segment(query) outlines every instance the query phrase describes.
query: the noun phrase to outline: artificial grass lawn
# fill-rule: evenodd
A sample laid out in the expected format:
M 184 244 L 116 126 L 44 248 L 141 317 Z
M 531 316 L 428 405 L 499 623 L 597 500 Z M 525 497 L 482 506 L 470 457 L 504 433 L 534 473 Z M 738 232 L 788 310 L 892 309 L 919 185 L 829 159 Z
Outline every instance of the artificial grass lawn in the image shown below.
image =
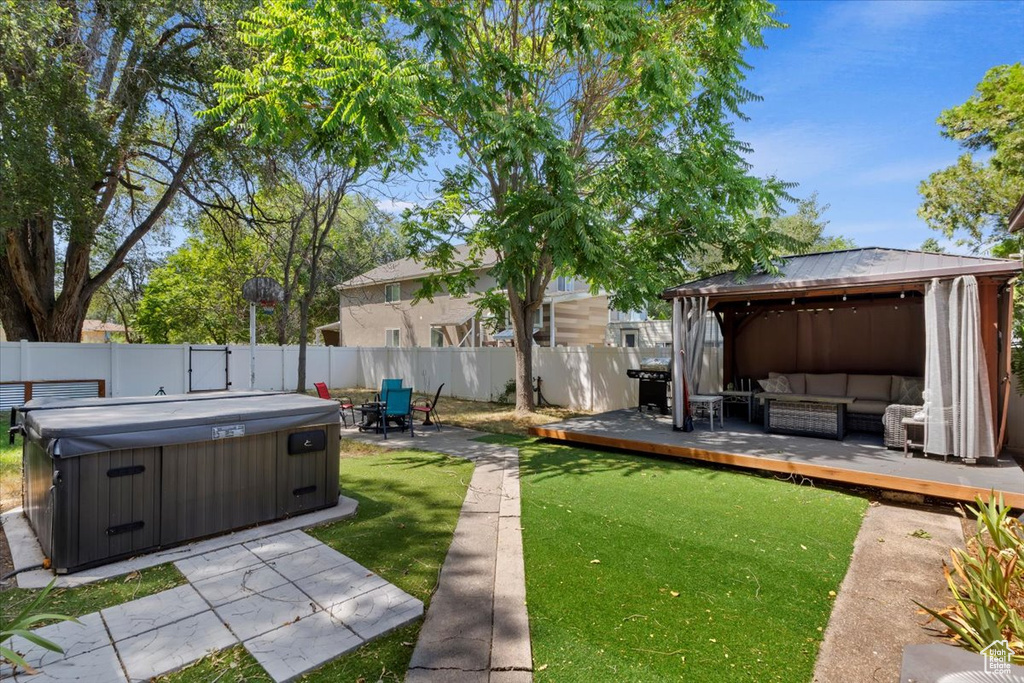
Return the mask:
M 343 440 L 340 473 L 343 494 L 359 501 L 358 514 L 352 519 L 318 527 L 307 532 L 428 604 L 448 549 L 473 469 L 471 462 L 438 454 L 413 451 L 392 452 Z M 415 623 L 379 639 L 303 677 L 304 682 L 403 680 L 422 622 Z M 270 681 L 264 670 L 240 645 L 208 657 L 187 668 L 159 680 L 179 683 L 207 681 Z
M 9 427 L 9 415 L 5 412 L 0 418 L 0 511 L 5 511 L 20 505 L 21 486 L 21 437 L 17 436 L 14 443 L 10 444 L 6 434 Z
M 186 582 L 184 576 L 170 563 L 103 581 L 73 588 L 53 589 L 40 609 L 44 612 L 77 617 L 182 585 Z M 0 591 L 0 623 L 5 623 L 35 598 L 41 590 L 11 588 Z
M 681 678 L 702 681 L 811 681 L 816 656 L 838 587 L 847 569 L 867 501 L 854 496 L 740 473 L 670 461 L 521 440 L 522 514 L 528 604 L 536 679 L 540 681 L 657 681 Z

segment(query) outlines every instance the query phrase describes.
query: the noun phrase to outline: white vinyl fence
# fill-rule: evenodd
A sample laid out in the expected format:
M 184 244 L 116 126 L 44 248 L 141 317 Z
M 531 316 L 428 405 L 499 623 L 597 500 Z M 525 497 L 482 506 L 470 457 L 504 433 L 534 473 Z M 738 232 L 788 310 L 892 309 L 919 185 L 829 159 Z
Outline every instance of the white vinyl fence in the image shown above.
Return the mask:
M 227 381 L 233 391 L 249 388 L 249 346 L 206 346 L 0 342 L 0 382 L 67 380 L 104 380 L 109 396 L 154 395 L 161 387 L 168 395 L 197 390 L 222 389 Z M 311 346 L 307 348 L 307 385 L 324 380 L 331 388 L 377 388 L 384 377 L 401 377 L 421 393 L 431 394 L 444 382 L 443 396 L 480 400 L 497 400 L 514 374 L 514 350 L 510 348 L 361 348 Z M 626 369 L 637 366 L 642 358 L 668 354 L 667 349 L 606 347 L 535 347 L 534 352 L 534 375 L 543 378 L 543 394 L 550 403 L 585 411 L 599 412 L 633 406 L 637 400 L 637 382 L 626 377 Z M 256 388 L 270 390 L 292 390 L 296 387 L 298 346 L 257 346 Z M 1014 386 L 1008 417 L 1008 446 L 1024 451 L 1024 398 Z M 716 391 L 720 380 L 720 345 L 707 346 L 701 392 Z M 7 409 L 11 394 L 0 393 L 0 409 Z
M 1 342 L 0 347 L 0 382 L 92 379 L 105 381 L 108 396 L 155 395 L 161 388 L 168 394 L 220 389 L 243 390 L 249 387 L 249 346 L 219 346 L 31 343 L 27 342 Z M 502 395 L 515 372 L 513 348 L 360 348 L 311 346 L 307 348 L 307 386 L 322 380 L 333 388 L 378 387 L 384 377 L 401 377 L 417 391 L 430 395 L 443 383 L 443 396 L 493 401 Z M 552 404 L 596 412 L 634 406 L 637 400 L 637 382 L 626 377 L 626 369 L 638 366 L 641 358 L 667 354 L 667 349 L 598 347 L 535 347 L 534 352 L 534 375 L 543 378 L 543 396 Z M 298 346 L 258 346 L 256 352 L 256 388 L 270 390 L 292 390 L 296 387 Z M 715 391 L 719 376 L 720 347 L 710 347 L 706 356 L 704 391 Z

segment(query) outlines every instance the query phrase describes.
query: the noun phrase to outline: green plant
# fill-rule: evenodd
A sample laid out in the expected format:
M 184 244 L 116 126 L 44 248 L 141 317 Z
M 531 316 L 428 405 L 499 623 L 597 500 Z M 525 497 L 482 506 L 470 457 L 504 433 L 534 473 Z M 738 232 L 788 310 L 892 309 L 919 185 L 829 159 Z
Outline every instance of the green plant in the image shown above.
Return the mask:
M 516 393 L 516 380 L 514 377 L 507 380 L 501 393 L 497 395 L 496 402 L 502 404 L 508 404 L 512 403 Z
M 967 511 L 976 517 L 976 534 L 968 541 L 966 549 L 951 548 L 952 569 L 944 564 L 944 573 L 954 601 L 952 606 L 939 610 L 934 610 L 917 603 L 921 609 L 945 626 L 945 634 L 958 645 L 974 652 L 980 652 L 996 641 L 1005 639 L 1011 652 L 1011 662 L 1024 665 L 1024 524 L 1012 517 L 1001 496 L 992 496 L 988 502 L 977 497 L 977 507 L 967 506 Z
M 6 660 L 32 674 L 36 673 L 35 669 L 29 665 L 23 657 L 11 648 L 2 645 L 16 635 L 34 644 L 54 652 L 63 653 L 63 649 L 57 644 L 30 631 L 30 627 L 44 621 L 73 621 L 80 624 L 74 617 L 48 613 L 37 613 L 36 611 L 44 602 L 54 586 L 55 579 L 30 603 L 23 608 L 9 623 L 5 623 L 0 629 L 0 660 Z

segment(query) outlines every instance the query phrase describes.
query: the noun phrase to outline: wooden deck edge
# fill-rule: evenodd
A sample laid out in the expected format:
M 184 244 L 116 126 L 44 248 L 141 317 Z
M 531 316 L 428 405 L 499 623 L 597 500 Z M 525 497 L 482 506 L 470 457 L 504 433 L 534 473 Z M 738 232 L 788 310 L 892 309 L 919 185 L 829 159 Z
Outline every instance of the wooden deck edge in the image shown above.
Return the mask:
M 888 490 L 920 494 L 936 498 L 966 502 L 973 502 L 976 496 L 988 497 L 990 490 L 976 487 L 895 476 L 756 456 L 733 454 L 696 448 L 609 437 L 544 427 L 529 427 L 529 435 L 577 443 L 615 448 L 630 451 L 691 459 L 744 468 L 795 475 Z M 1006 504 L 1014 508 L 1024 508 L 1024 494 L 1007 491 L 996 491 L 1002 495 Z

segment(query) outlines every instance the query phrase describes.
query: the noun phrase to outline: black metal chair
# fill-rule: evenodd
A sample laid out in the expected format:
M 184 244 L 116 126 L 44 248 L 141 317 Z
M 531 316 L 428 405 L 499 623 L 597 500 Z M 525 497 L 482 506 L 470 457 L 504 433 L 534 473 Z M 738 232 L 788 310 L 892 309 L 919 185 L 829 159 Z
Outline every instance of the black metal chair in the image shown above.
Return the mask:
M 423 426 L 427 426 L 434 425 L 439 432 L 441 428 L 441 422 L 437 413 L 436 408 L 444 383 L 442 383 L 438 388 L 432 401 L 425 398 L 419 398 L 414 401 L 412 409 L 415 413 L 423 413 L 424 417 Z

